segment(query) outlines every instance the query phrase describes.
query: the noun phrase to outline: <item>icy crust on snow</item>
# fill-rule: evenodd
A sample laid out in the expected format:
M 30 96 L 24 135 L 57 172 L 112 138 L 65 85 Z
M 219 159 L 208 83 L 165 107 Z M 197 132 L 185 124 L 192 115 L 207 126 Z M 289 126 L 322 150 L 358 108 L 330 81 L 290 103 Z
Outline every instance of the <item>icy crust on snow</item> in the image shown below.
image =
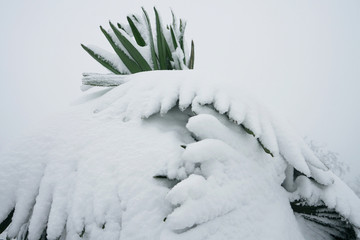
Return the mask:
M 193 71 L 155 71 L 151 72 L 134 74 L 128 78 L 131 79 L 125 84 L 114 89 L 99 99 L 98 105 L 95 109 L 95 112 L 104 112 L 119 116 L 125 120 L 147 118 L 157 113 L 164 115 L 171 109 L 177 105 L 182 110 L 189 108 L 196 114 L 200 112 L 204 105 L 208 105 L 218 112 L 225 115 L 232 121 L 250 130 L 252 135 L 267 149 L 274 155 L 281 155 L 293 166 L 299 171 L 325 185 L 331 184 L 333 179 L 327 168 L 313 153 L 300 137 L 293 133 L 286 123 L 274 117 L 263 107 L 250 97 L 248 93 L 242 89 L 230 89 L 221 85 L 221 80 L 222 76 L 215 76 L 210 74 Z

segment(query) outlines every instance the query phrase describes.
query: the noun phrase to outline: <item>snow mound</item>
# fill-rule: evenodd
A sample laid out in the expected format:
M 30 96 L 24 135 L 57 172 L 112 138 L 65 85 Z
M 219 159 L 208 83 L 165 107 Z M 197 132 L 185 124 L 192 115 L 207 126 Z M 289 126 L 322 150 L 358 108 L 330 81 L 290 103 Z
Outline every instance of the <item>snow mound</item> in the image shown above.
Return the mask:
M 208 75 L 194 71 L 153 71 L 155 72 L 139 73 L 131 76 L 131 80 L 119 87 L 112 90 L 103 96 L 100 100 L 94 111 L 96 113 L 103 111 L 114 116 L 118 116 L 125 120 L 147 118 L 155 114 L 159 113 L 163 115 L 177 105 L 181 111 L 190 108 L 196 114 L 209 111 L 209 109 L 204 109 L 204 106 L 208 106 L 222 115 L 226 115 L 228 119 L 240 126 L 248 133 L 256 138 L 267 153 L 273 155 L 281 155 L 293 166 L 308 177 L 312 177 L 324 185 L 330 184 L 334 181 L 327 168 L 314 154 L 303 140 L 294 133 L 285 122 L 272 116 L 264 107 L 259 104 L 244 91 L 229 89 L 229 86 L 221 86 L 221 76 Z
M 7 232 L 8 237 L 22 239 L 37 240 L 45 234 L 48 240 L 63 239 L 112 239 L 116 240 L 155 239 L 211 239 L 304 239 L 309 228 L 295 215 L 290 202 L 304 198 L 309 205 L 322 202 L 339 213 L 355 227 L 360 227 L 360 201 L 342 181 L 329 171 L 300 138 L 282 121 L 274 117 L 260 104 L 250 97 L 246 89 L 235 89 L 220 84 L 223 77 L 192 71 L 163 71 L 132 74 L 121 86 L 104 90 L 91 89 L 91 92 L 78 101 L 79 105 L 73 107 L 37 134 L 27 138 L 9 150 L 0 153 L 0 223 L 13 213 Z

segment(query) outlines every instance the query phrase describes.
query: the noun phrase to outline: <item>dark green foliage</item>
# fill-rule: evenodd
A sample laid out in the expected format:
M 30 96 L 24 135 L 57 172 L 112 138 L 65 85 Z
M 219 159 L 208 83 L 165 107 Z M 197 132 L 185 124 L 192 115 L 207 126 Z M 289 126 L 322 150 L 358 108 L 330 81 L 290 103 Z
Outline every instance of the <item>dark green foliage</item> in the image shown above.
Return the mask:
M 134 20 L 135 19 L 136 22 L 140 23 L 137 17 L 133 14 L 132 16 Z
M 131 59 L 114 41 L 106 30 L 104 30 L 100 25 L 100 28 L 102 32 L 105 36 L 111 45 L 114 50 L 125 65 L 129 70 L 132 73 L 140 72 L 141 70 L 141 69 L 136 63 L 136 62 Z
M 191 53 L 189 63 L 189 69 L 193 69 L 194 67 L 194 61 L 195 57 L 194 48 L 194 43 L 192 40 L 191 45 Z
M 162 28 L 159 15 L 155 7 L 154 9 L 156 20 L 156 30 L 157 40 L 158 54 L 160 66 L 161 69 L 166 69 L 167 65 L 166 60 L 166 51 L 163 34 L 162 32 Z
M 184 35 L 186 24 L 187 23 L 182 21 L 184 20 L 180 19 L 180 28 L 179 26 L 180 33 L 179 40 L 180 46 L 184 53 Z
M 172 27 L 170 25 L 170 30 L 173 43 L 174 48 L 176 49 L 178 46 L 174 32 Z
M 241 124 L 241 126 L 245 131 L 247 133 L 255 137 L 255 135 L 253 131 L 248 128 L 243 125 L 245 124 Z
M 268 148 L 267 149 L 258 137 L 257 140 L 260 145 L 267 154 L 270 154 L 273 158 L 274 156 L 272 152 L 271 154 L 271 152 Z
M 82 48 L 87 52 L 88 52 L 90 56 L 91 56 L 102 65 L 109 70 L 115 74 L 121 74 L 120 71 L 118 71 L 111 61 L 108 60 L 104 57 L 96 53 L 91 49 L 82 44 L 81 43 Z
M 154 70 L 159 70 L 158 59 L 157 54 L 156 56 L 154 41 L 153 37 L 151 24 L 147 13 L 145 9 L 143 8 L 142 8 L 144 15 L 146 23 L 148 30 L 148 32 L 150 44 L 151 55 L 154 67 Z
M 125 48 L 133 59 L 134 59 L 135 63 L 136 64 L 140 67 L 142 71 L 147 71 L 151 70 L 150 66 L 148 64 L 141 54 L 139 52 L 124 35 L 110 22 L 109 21 L 110 26 L 121 43 Z
M 318 205 L 308 205 L 305 200 L 298 200 L 290 203 L 292 208 L 294 212 L 302 217 L 307 221 L 309 221 L 316 225 L 318 229 L 321 229 L 326 234 L 330 236 L 329 240 L 356 240 L 356 234 L 353 226 L 344 218 L 340 215 L 333 209 L 329 209 L 325 204 L 321 203 Z
M 79 235 L 81 239 L 84 235 L 85 233 L 85 227 L 83 227 L 82 231 Z
M 273 157 L 274 157 L 273 153 L 267 148 L 265 146 L 258 137 L 257 140 L 258 142 L 265 152 Z M 253 136 L 254 138 L 255 136 L 255 135 L 253 131 L 245 126 L 244 124 L 241 124 L 241 126 L 245 132 Z
M 3 231 L 7 230 L 6 229 L 10 224 L 12 220 L 12 219 L 15 209 L 13 209 L 3 221 L 2 219 L 2 222 L 0 224 L 0 235 Z
M 117 23 L 118 28 L 122 30 L 127 33 L 126 29 L 119 23 Z
M 141 35 L 139 31 L 133 22 L 130 17 L 127 17 L 128 22 L 130 26 L 135 39 L 138 45 L 143 47 L 144 46 L 146 45 L 145 41 Z
M 175 15 L 173 13 L 173 21 L 172 25 L 167 25 L 166 29 L 163 28 L 158 11 L 154 7 L 156 31 L 156 46 L 154 41 L 154 37 L 149 17 L 144 8 L 142 8 L 143 12 L 143 19 L 139 18 L 134 15 L 127 16 L 127 21 L 129 26 L 125 28 L 123 24 L 117 23 L 117 28 L 110 22 L 111 29 L 114 35 L 106 31 L 101 26 L 100 29 L 120 59 L 126 67 L 130 74 L 143 71 L 160 70 L 173 70 L 171 69 L 181 70 L 185 68 L 193 69 L 194 65 L 194 43 L 191 44 L 191 56 L 189 56 L 189 62 L 186 62 L 185 54 L 184 41 L 185 22 L 180 19 L 179 29 L 177 28 Z M 112 72 L 116 74 L 122 74 L 111 60 L 101 55 L 87 46 L 82 45 L 83 48 L 97 61 Z M 142 47 L 146 47 L 150 48 L 151 62 L 148 62 L 138 49 Z M 180 45 L 184 58 L 179 61 L 179 57 L 173 58 L 173 53 Z M 132 43 L 131 39 L 132 35 L 136 43 L 137 44 Z M 141 32 L 144 27 L 148 31 Z
M 154 176 L 153 177 L 153 178 L 158 179 L 167 179 L 168 177 L 164 175 L 156 175 Z

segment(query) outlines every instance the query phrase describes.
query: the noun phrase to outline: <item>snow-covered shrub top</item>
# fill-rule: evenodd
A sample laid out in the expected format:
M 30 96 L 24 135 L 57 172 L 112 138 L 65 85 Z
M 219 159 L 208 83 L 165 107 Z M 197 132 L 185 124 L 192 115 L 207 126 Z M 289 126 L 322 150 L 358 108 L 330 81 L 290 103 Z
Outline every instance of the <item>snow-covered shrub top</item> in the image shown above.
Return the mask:
M 91 55 L 98 62 L 113 73 L 121 75 L 135 73 L 144 71 L 161 70 L 176 70 L 193 69 L 195 57 L 194 43 L 192 40 L 190 54 L 188 51 L 184 35 L 186 26 L 186 22 L 181 19 L 178 20 L 172 11 L 173 22 L 164 27 L 158 12 L 154 7 L 155 20 L 155 24 L 152 25 L 148 13 L 142 7 L 143 15 L 129 15 L 127 18 L 128 24 L 117 24 L 116 27 L 113 23 L 109 22 L 111 30 L 107 31 L 101 26 L 99 27 L 117 55 L 113 54 L 95 46 L 90 45 L 86 46 L 82 44 L 83 49 Z
M 252 98 L 245 89 L 234 89 L 222 83 L 222 76 L 193 71 L 156 71 L 129 75 L 119 87 L 92 91 L 78 101 L 77 105 L 55 123 L 13 149 L 1 155 L 0 170 L 0 220 L 5 219 L 14 208 L 11 226 L 6 230 L 9 237 L 28 235 L 30 240 L 37 240 L 45 232 L 48 239 L 138 239 L 287 239 L 329 239 L 346 236 L 343 231 L 347 226 L 360 227 L 360 201 L 352 191 L 317 159 L 304 141 L 291 130 L 285 122 L 275 117 Z M 313 230 L 315 225 L 308 222 L 299 215 L 295 215 L 290 203 L 302 200 L 313 207 L 323 204 L 339 213 L 341 226 L 335 226 L 331 232 Z M 327 224 L 331 227 L 338 223 L 329 220 Z
M 304 142 L 303 139 L 294 134 L 285 122 L 276 119 L 265 109 L 252 98 L 247 97 L 248 93 L 242 93 L 241 89 L 230 89 L 225 86 L 221 86 L 221 82 L 215 77 L 205 73 L 200 74 L 195 71 L 184 71 L 179 73 L 170 71 L 165 72 L 157 72 L 132 75 L 127 83 L 120 87 L 111 91 L 100 99 L 95 108 L 94 112 L 100 112 L 105 109 L 107 113 L 123 117 L 125 119 L 147 118 L 155 114 L 159 113 L 163 115 L 177 105 L 182 111 L 188 108 L 196 114 L 213 110 L 218 113 L 225 116 L 231 121 L 242 127 L 245 131 L 260 141 L 259 145 L 269 150 L 272 155 L 281 155 L 296 169 L 309 177 L 313 177 L 322 184 L 327 185 L 333 182 L 332 178 L 328 173 L 327 168 L 314 154 Z

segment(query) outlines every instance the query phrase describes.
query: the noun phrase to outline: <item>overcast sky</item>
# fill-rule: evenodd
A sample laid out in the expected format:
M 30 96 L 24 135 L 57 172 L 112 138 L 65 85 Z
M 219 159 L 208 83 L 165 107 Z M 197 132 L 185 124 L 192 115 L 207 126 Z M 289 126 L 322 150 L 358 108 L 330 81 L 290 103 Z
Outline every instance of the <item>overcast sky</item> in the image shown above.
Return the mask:
M 108 44 L 99 30 L 98 25 L 107 25 L 107 21 L 125 22 L 127 13 L 140 13 L 140 6 L 150 7 L 157 5 L 165 20 L 170 18 L 169 6 L 178 15 L 188 20 L 187 37 L 194 39 L 196 50 L 195 68 L 207 70 L 224 72 L 224 76 L 236 76 L 239 82 L 233 81 L 234 87 L 241 88 L 240 81 L 253 85 L 254 94 L 271 108 L 277 111 L 289 120 L 299 133 L 327 145 L 329 149 L 339 153 L 341 159 L 348 162 L 353 168 L 353 172 L 359 174 L 360 170 L 359 124 L 360 118 L 360 1 L 354 0 L 341 1 L 321 0 L 288 1 L 284 0 L 213 1 L 205 0 L 158 1 L 112 0 L 97 1 L 81 0 L 74 1 L 36 0 L 28 1 L 22 0 L 12 1 L 0 0 L 0 27 L 1 31 L 0 44 L 0 147 L 11 140 L 39 124 L 41 120 L 67 107 L 69 103 L 82 94 L 79 89 L 82 72 L 107 72 L 80 48 L 80 43 L 93 44 L 109 49 Z

